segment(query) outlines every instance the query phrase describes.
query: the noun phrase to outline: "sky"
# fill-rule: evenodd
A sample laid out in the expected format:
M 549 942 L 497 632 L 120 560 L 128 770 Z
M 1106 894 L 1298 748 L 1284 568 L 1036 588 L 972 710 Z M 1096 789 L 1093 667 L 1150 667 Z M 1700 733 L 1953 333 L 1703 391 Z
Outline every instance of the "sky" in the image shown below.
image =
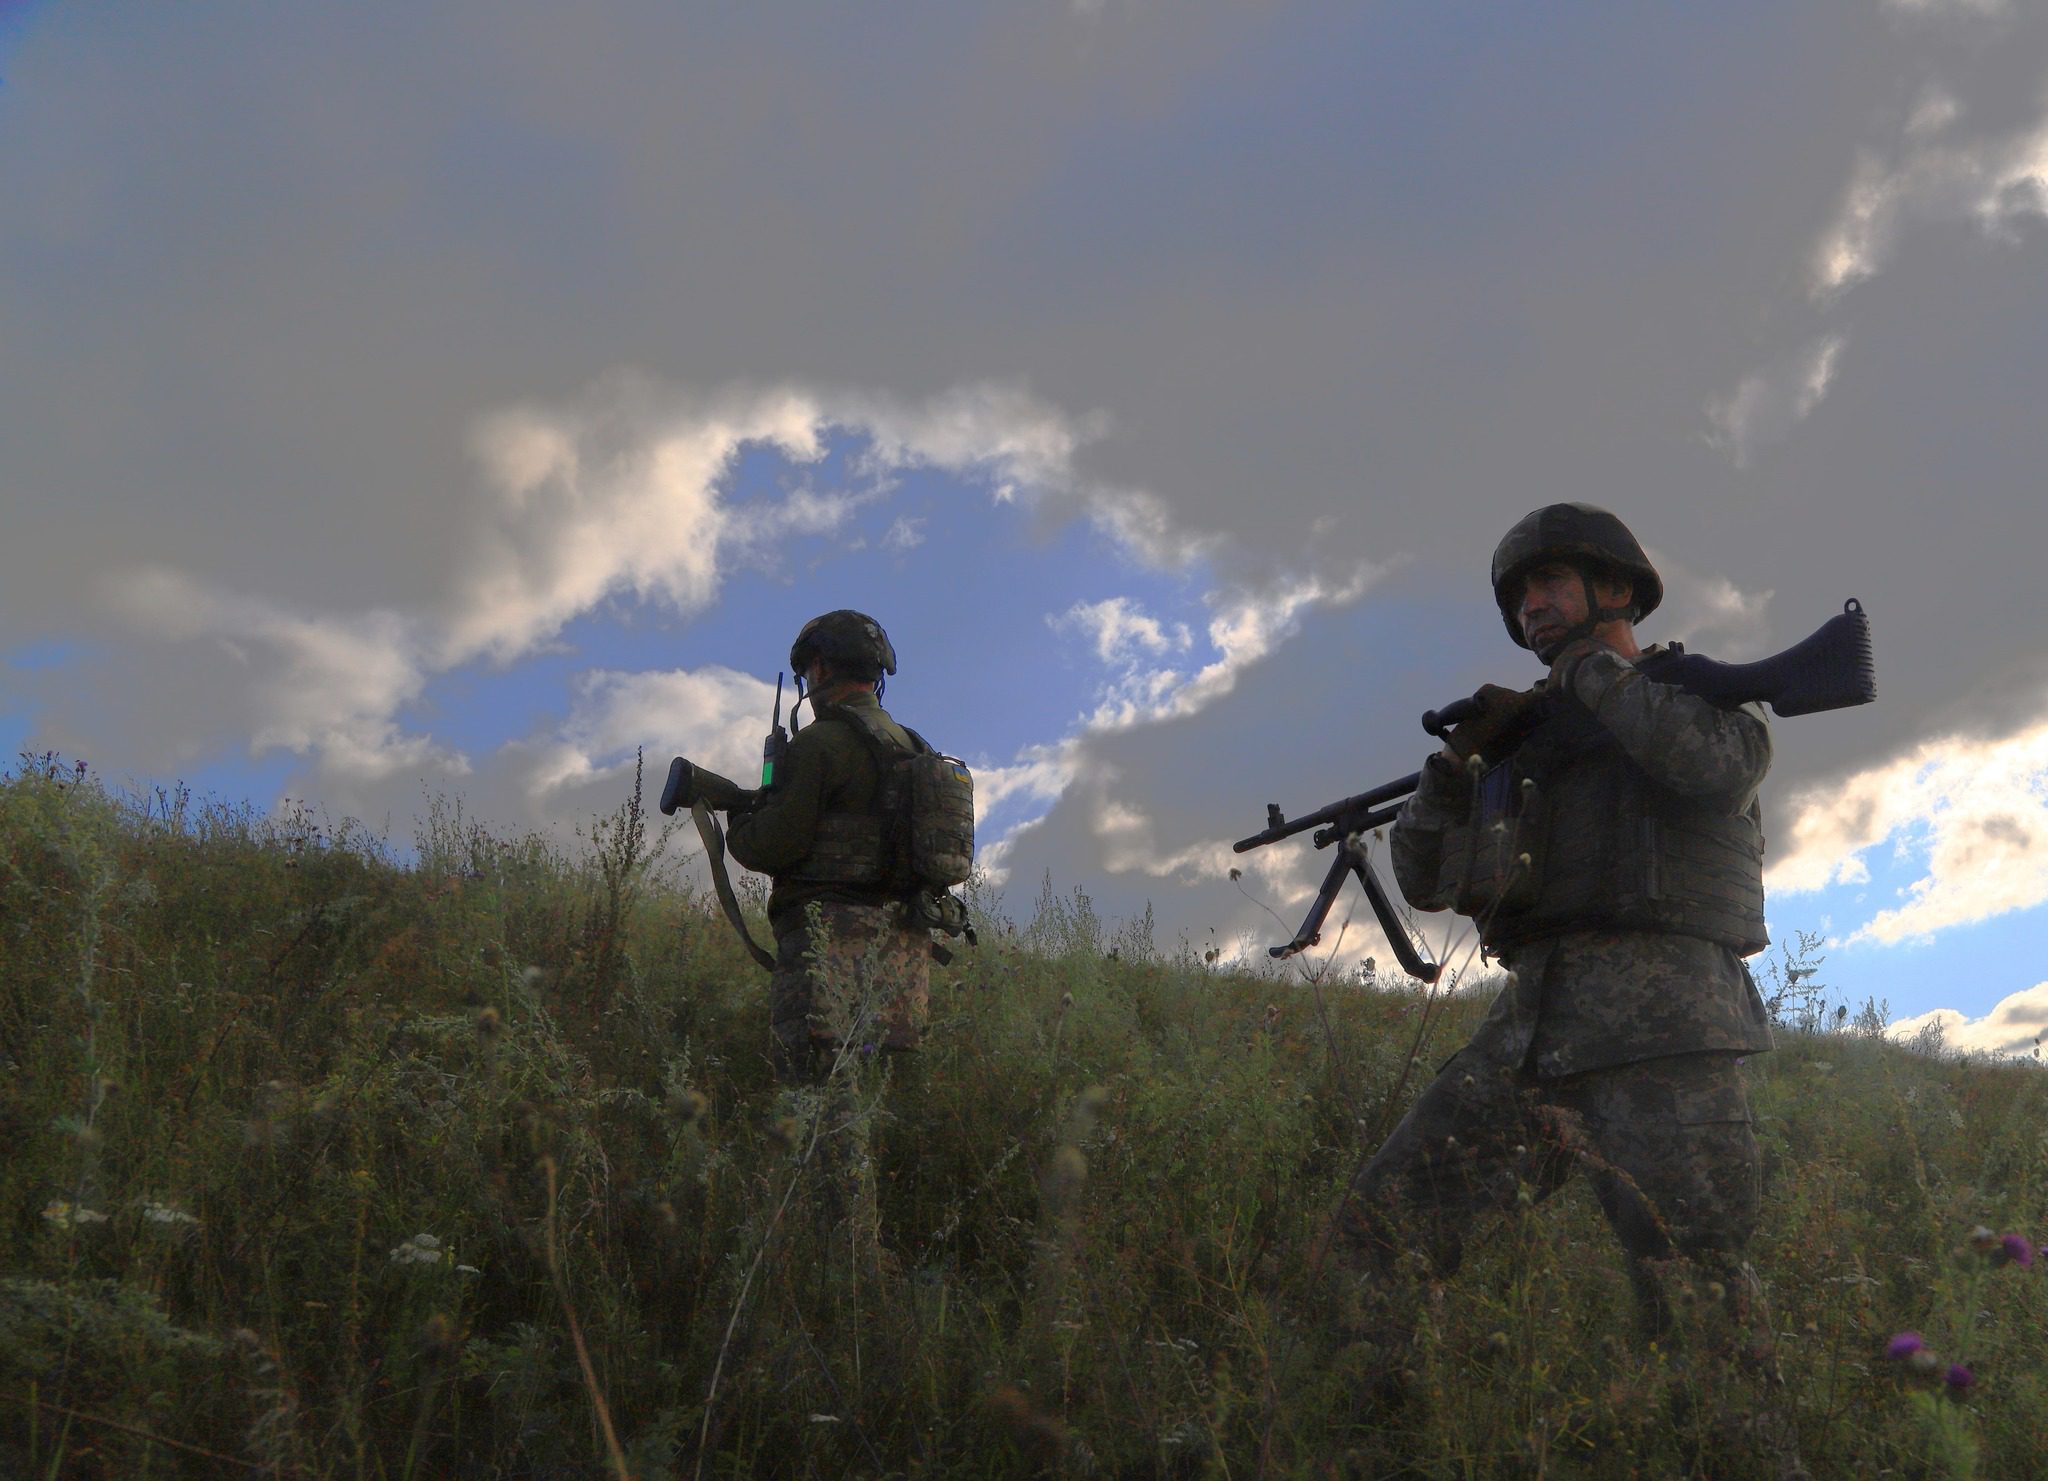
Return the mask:
M 1233 857 L 1273 801 L 1293 815 L 1414 770 L 1432 746 L 1416 717 L 1479 686 L 1541 676 L 1502 630 L 1485 577 L 1493 544 L 1528 509 L 1570 498 L 1614 508 L 1649 548 L 1669 593 L 1640 636 L 1739 661 L 1787 647 L 1855 598 L 1872 616 L 1878 702 L 1780 722 L 1765 801 L 1772 934 L 1817 937 L 1833 1002 L 1882 1001 L 1907 1033 L 1938 1021 L 1951 1045 L 2025 1053 L 2048 1023 L 2048 500 L 2048 8 L 2000 0 L 1570 7 L 1127 0 L 875 7 L 521 3 L 0 5 L 0 740 L 84 759 L 115 787 L 175 782 L 266 808 L 293 797 L 407 843 L 434 796 L 506 832 L 572 833 L 624 799 L 637 749 L 750 775 L 791 638 L 812 614 L 852 606 L 883 621 L 902 659 L 888 707 L 976 770 L 981 861 L 1011 914 L 1027 916 L 1046 878 L 1120 920 L 1153 908 L 1159 942 L 1256 960 L 1291 932 L 1328 860 L 1303 840 Z M 1359 903 L 1329 969 L 1389 955 Z M 1456 923 L 1422 918 L 1437 951 Z

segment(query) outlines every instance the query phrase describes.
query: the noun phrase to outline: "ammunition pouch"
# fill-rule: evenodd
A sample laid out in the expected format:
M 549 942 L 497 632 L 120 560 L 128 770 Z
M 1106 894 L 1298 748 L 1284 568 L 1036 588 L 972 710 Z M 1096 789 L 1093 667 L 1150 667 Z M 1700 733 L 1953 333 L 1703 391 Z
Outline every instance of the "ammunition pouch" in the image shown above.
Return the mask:
M 1767 945 L 1762 878 L 1763 838 L 1757 805 L 1729 816 L 1658 786 L 1605 735 L 1563 716 L 1565 724 L 1533 737 L 1511 760 L 1481 777 L 1468 826 L 1445 831 L 1438 886 L 1461 891 L 1454 907 L 1475 917 L 1485 948 L 1494 953 L 1535 938 L 1569 930 L 1640 931 L 1697 936 L 1750 956 Z
M 1545 850 L 1545 813 L 1540 806 L 1532 805 L 1535 790 L 1520 787 L 1513 763 L 1502 762 L 1484 772 L 1475 787 L 1466 820 L 1443 830 L 1436 887 L 1429 898 L 1448 901 L 1454 910 L 1484 924 L 1501 915 L 1511 915 L 1534 906 L 1540 898 Z

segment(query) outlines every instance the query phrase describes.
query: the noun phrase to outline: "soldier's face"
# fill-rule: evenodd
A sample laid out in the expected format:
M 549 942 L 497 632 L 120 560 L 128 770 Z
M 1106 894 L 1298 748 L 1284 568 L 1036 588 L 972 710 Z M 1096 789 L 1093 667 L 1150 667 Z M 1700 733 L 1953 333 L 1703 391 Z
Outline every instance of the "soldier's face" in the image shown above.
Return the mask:
M 1589 614 L 1585 585 L 1579 570 L 1569 565 L 1553 563 L 1535 568 L 1527 575 L 1518 614 L 1518 620 L 1524 637 L 1532 649 L 1541 650 L 1548 640 L 1584 621 Z

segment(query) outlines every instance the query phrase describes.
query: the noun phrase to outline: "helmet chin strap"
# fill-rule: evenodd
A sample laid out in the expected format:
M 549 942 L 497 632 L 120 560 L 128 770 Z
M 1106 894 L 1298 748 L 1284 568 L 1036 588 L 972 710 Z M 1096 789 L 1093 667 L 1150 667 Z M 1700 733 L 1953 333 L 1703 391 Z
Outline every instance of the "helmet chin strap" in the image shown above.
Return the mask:
M 1559 654 L 1574 643 L 1594 636 L 1599 628 L 1613 621 L 1627 619 L 1631 609 L 1626 606 L 1615 608 L 1599 607 L 1594 596 L 1594 583 L 1597 578 L 1586 565 L 1576 567 L 1582 586 L 1582 593 L 1588 616 L 1565 630 L 1541 648 L 1531 648 L 1537 658 L 1547 666 L 1554 663 Z

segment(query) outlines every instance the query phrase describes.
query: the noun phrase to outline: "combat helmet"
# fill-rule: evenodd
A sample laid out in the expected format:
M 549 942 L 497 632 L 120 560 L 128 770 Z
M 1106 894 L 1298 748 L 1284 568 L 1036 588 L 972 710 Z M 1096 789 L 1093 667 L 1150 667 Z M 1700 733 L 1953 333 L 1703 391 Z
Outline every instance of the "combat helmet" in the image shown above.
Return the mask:
M 1632 584 L 1632 603 L 1637 621 L 1660 605 L 1664 584 L 1636 538 L 1619 518 L 1607 510 L 1585 503 L 1558 503 L 1540 508 L 1523 517 L 1499 543 L 1492 558 L 1491 577 L 1496 601 L 1509 634 L 1518 647 L 1528 648 L 1517 615 L 1520 602 L 1519 583 L 1530 570 L 1553 561 L 1576 566 L 1590 577 L 1604 571 Z
M 791 670 L 800 676 L 813 660 L 821 657 L 839 671 L 857 675 L 893 675 L 896 671 L 896 654 L 882 626 L 871 617 L 847 608 L 817 616 L 804 625 L 789 652 Z

